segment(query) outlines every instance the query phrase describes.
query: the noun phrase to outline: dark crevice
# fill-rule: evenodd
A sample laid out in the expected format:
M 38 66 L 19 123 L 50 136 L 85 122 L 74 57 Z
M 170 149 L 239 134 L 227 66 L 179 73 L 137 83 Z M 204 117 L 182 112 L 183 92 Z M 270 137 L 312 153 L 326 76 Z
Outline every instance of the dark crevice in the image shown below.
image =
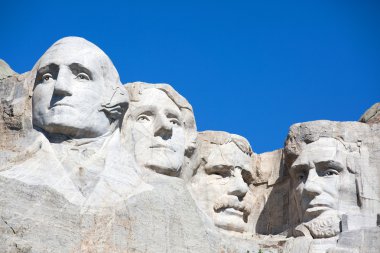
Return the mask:
M 11 226 L 6 222 L 8 221 L 5 221 L 3 217 L 1 217 L 2 221 L 11 229 L 14 234 L 16 234 L 16 233 L 12 226 Z

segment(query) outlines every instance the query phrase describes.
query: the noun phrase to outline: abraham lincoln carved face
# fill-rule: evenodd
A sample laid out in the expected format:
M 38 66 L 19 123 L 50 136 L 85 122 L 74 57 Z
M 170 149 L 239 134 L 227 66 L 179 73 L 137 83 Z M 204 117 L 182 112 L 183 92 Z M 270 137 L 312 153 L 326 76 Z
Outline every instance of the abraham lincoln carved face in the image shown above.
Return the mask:
M 319 140 L 306 145 L 292 165 L 289 172 L 291 177 L 292 193 L 298 209 L 300 221 L 308 227 L 312 235 L 317 238 L 335 236 L 339 231 L 339 217 L 342 213 L 349 212 L 353 207 L 357 208 L 357 200 L 355 182 L 355 174 L 351 173 L 348 166 L 347 161 L 349 154 L 342 142 L 332 138 L 321 138 Z

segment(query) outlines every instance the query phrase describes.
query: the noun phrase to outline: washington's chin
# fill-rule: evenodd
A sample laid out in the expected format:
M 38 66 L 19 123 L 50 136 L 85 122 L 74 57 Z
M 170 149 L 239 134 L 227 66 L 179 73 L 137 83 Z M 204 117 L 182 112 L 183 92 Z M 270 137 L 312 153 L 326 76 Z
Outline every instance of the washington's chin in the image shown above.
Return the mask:
M 214 222 L 215 226 L 228 231 L 231 231 L 243 233 L 243 232 L 247 231 L 247 224 L 244 222 L 243 217 L 244 216 L 242 212 L 236 210 L 231 208 L 227 208 L 227 209 L 220 213 L 218 213 L 214 214 Z
M 104 113 L 95 114 L 91 114 L 86 117 L 82 114 L 78 113 L 76 109 L 70 106 L 59 105 L 54 107 L 46 112 L 46 113 L 33 115 L 33 124 L 39 127 L 44 130 L 48 133 L 52 134 L 56 134 L 68 136 L 74 138 L 92 138 L 101 136 L 105 134 L 110 131 L 111 125 L 109 120 Z
M 63 135 L 73 138 L 93 138 L 98 137 L 108 132 L 109 130 L 109 126 L 108 128 L 100 129 L 96 129 L 91 127 L 72 124 L 70 126 L 70 123 L 75 123 L 71 120 L 72 121 L 66 121 L 62 122 L 62 120 L 56 121 L 58 120 L 52 120 L 44 122 L 44 125 L 40 126 L 45 131 L 50 134 L 54 134 Z

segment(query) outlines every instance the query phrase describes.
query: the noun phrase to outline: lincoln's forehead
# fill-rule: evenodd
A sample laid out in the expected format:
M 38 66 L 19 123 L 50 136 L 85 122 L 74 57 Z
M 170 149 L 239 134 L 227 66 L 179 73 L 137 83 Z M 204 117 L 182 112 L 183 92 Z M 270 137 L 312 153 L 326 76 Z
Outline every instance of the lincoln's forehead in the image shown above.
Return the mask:
M 307 164 L 312 162 L 315 163 L 326 161 L 336 161 L 344 163 L 347 152 L 343 144 L 339 141 L 335 139 L 331 138 L 322 138 L 317 141 L 309 144 L 305 146 L 302 150 L 300 155 L 293 164 L 294 165 L 303 164 Z

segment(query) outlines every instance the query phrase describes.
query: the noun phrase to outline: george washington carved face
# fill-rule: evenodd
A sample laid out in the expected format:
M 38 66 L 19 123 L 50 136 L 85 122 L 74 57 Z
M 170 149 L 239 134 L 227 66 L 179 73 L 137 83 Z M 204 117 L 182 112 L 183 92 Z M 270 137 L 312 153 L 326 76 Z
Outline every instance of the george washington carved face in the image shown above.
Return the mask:
M 113 86 L 118 85 L 119 80 L 116 70 L 107 56 L 97 47 L 91 43 L 83 39 L 74 37 L 69 37 L 56 42 L 41 58 L 36 66 L 37 70 L 35 84 L 33 94 L 33 124 L 51 134 L 61 134 L 76 138 L 101 136 L 109 131 L 112 121 L 103 109 L 105 101 L 110 100 L 114 91 Z

